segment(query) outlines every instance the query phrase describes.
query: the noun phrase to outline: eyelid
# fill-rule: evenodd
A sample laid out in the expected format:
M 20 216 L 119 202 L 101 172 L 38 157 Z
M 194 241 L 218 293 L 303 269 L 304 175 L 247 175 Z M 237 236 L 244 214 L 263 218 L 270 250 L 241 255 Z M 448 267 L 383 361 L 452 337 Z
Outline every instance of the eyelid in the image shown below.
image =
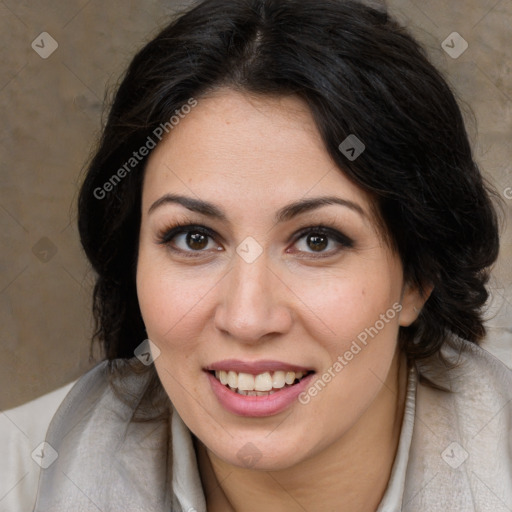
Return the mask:
M 189 222 L 176 222 L 173 225 L 163 229 L 158 232 L 156 242 L 161 245 L 167 245 L 172 251 L 193 257 L 201 256 L 204 253 L 209 255 L 210 251 L 201 250 L 197 251 L 186 251 L 172 247 L 170 242 L 177 236 L 189 232 L 199 232 L 217 242 L 219 239 L 224 242 L 224 239 L 218 233 L 203 225 Z M 340 230 L 321 224 L 304 227 L 295 232 L 289 239 L 287 244 L 291 243 L 295 244 L 299 240 L 310 233 L 315 234 L 323 234 L 336 242 L 346 249 L 354 247 L 354 241 Z M 295 251 L 299 253 L 304 253 L 313 258 L 325 258 L 338 253 L 340 249 L 317 253 L 313 252 Z
M 169 227 L 165 228 L 161 230 L 157 233 L 157 243 L 164 245 L 170 243 L 171 240 L 178 235 L 184 233 L 196 231 L 212 238 L 212 239 L 219 238 L 223 238 L 214 231 L 204 226 L 198 224 L 190 223 L 181 223 L 179 222 Z
M 318 225 L 314 225 L 303 228 L 297 232 L 293 235 L 291 240 L 295 242 L 302 238 L 304 236 L 309 233 L 323 234 L 335 240 L 339 243 L 347 247 L 351 247 L 354 245 L 354 241 L 349 237 L 337 229 L 333 228 L 320 224 Z
M 180 256 L 186 258 L 190 258 L 190 260 L 197 259 L 206 255 L 211 255 L 211 251 L 187 251 L 172 246 L 171 241 L 178 236 L 190 232 L 198 232 L 217 242 L 217 238 L 223 238 L 212 230 L 202 225 L 186 222 L 176 222 L 173 225 L 158 231 L 156 237 L 156 243 L 165 246 L 167 250 Z

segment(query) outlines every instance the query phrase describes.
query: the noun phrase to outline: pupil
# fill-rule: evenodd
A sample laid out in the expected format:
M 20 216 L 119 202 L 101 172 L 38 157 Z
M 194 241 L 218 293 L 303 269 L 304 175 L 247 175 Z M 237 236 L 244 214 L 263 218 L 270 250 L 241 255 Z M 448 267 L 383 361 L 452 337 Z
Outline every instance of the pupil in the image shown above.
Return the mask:
M 207 244 L 207 237 L 204 235 L 200 233 L 189 233 L 187 236 L 187 243 L 191 249 L 203 249 Z
M 308 242 L 310 246 L 310 248 L 314 250 L 315 251 L 320 251 L 326 248 L 327 244 L 327 237 L 324 235 L 310 235 L 308 238 Z

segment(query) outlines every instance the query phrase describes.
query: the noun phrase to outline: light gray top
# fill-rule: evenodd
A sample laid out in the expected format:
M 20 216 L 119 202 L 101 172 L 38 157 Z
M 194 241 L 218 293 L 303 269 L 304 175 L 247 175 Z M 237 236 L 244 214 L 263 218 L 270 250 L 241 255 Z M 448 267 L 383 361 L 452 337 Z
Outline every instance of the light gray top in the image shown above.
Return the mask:
M 126 404 L 116 397 L 107 381 L 107 365 L 104 361 L 74 383 L 34 401 L 0 415 L 0 511 L 73 512 L 98 511 L 207 512 L 191 434 L 171 404 L 168 418 L 144 423 L 133 423 L 132 418 L 137 406 L 143 403 L 148 380 L 147 375 L 123 374 L 122 383 L 132 392 Z M 472 344 L 459 340 L 443 350 L 446 357 L 460 364 L 449 371 L 433 359 L 419 366 L 420 374 L 436 384 L 451 389 L 452 393 L 432 388 L 419 381 L 417 370 L 410 370 L 404 417 L 399 445 L 388 487 L 377 512 L 512 511 L 512 372 L 492 355 Z M 52 416 L 45 445 L 32 453 L 44 436 L 43 428 Z

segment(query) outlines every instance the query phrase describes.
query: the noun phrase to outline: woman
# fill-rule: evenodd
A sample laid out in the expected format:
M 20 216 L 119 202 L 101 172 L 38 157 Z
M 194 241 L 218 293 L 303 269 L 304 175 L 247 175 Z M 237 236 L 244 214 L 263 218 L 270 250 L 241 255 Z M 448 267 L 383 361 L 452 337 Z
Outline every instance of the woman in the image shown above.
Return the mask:
M 512 378 L 509 369 L 477 346 L 485 334 L 482 319 L 488 273 L 498 254 L 498 225 L 488 190 L 473 159 L 461 114 L 451 91 L 415 41 L 385 13 L 356 2 L 333 0 L 206 0 L 168 26 L 134 58 L 120 86 L 79 196 L 79 227 L 83 247 L 97 275 L 94 299 L 97 333 L 108 358 L 75 383 L 50 423 L 44 448 L 57 455 L 42 472 L 32 500 L 35 511 L 287 511 L 509 510 L 512 506 L 511 431 Z

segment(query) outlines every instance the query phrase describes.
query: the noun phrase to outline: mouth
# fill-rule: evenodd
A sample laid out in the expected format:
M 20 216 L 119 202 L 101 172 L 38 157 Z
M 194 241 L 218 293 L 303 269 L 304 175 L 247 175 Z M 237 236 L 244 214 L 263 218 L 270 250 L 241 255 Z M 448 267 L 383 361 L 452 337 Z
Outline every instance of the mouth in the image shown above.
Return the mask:
M 293 406 L 299 396 L 311 383 L 314 378 L 315 371 L 307 367 L 274 360 L 245 361 L 234 359 L 229 359 L 216 362 L 203 369 L 208 379 L 211 389 L 221 406 L 229 412 L 239 416 L 252 417 L 266 417 L 278 414 Z
M 298 384 L 304 379 L 315 372 L 313 370 L 299 371 L 282 370 L 272 371 L 268 371 L 254 375 L 254 374 L 243 372 L 237 372 L 233 370 L 207 370 L 215 379 L 228 389 L 234 393 L 245 396 L 255 396 L 259 397 L 268 396 L 279 392 L 285 389 L 290 388 Z

